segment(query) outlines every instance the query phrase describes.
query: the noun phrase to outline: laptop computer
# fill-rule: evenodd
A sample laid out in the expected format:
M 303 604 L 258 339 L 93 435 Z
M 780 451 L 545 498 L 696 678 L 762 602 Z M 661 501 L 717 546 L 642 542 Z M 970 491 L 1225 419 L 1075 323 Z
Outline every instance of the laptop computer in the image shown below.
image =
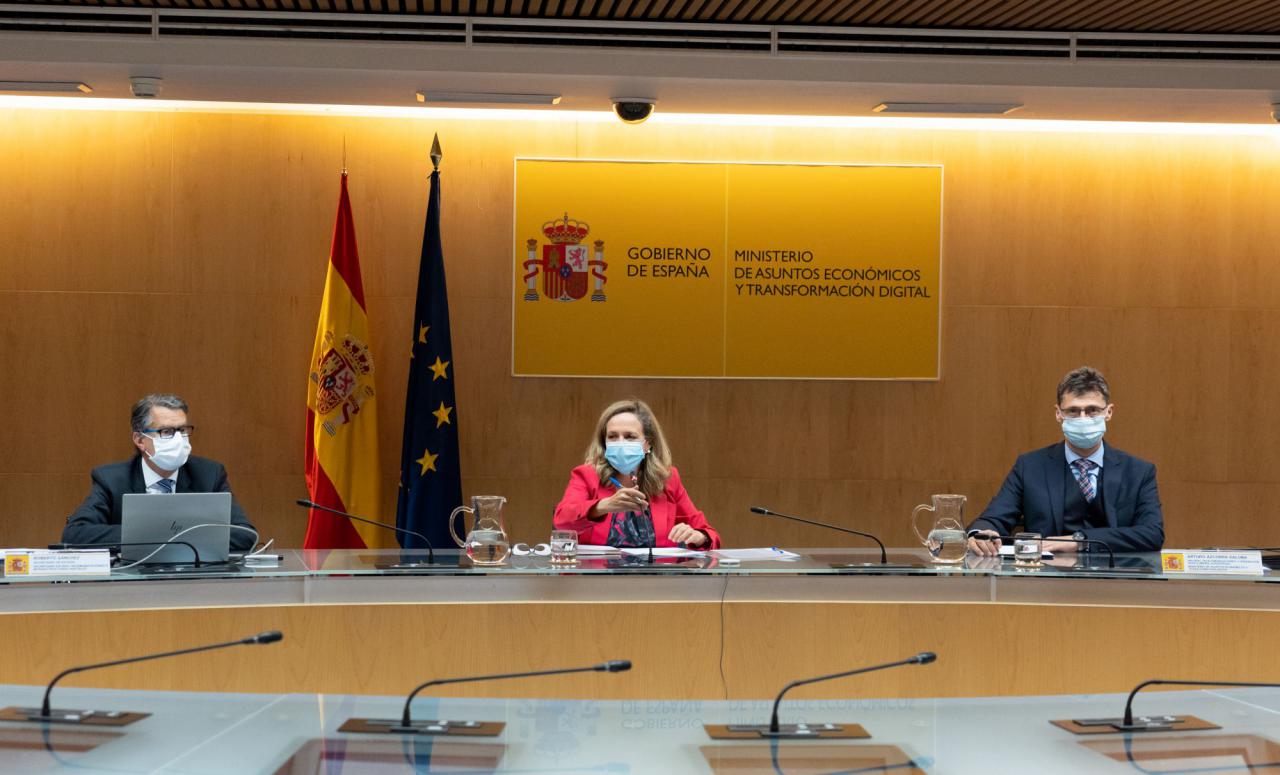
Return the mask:
M 127 561 L 134 562 L 146 557 L 159 547 L 155 554 L 147 558 L 146 564 L 190 564 L 195 559 L 190 548 L 182 544 L 160 545 L 186 529 L 198 525 L 213 525 L 190 530 L 177 539 L 194 545 L 202 563 L 228 561 L 232 497 L 230 492 L 212 493 L 126 494 L 122 496 L 121 544 L 159 542 L 149 545 L 121 546 L 121 557 Z

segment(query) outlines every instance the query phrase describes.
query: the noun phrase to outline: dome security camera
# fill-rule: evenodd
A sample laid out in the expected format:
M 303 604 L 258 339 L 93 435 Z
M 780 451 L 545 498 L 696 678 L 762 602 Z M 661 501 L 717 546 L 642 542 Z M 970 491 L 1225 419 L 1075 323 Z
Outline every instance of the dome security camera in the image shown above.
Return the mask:
M 639 124 L 647 120 L 655 110 L 656 99 L 628 97 L 629 98 L 614 98 L 613 103 L 613 110 L 619 119 L 628 124 Z
M 156 97 L 160 94 L 163 79 L 158 77 L 138 76 L 130 77 L 130 83 L 131 91 L 134 97 L 143 98 L 152 98 Z

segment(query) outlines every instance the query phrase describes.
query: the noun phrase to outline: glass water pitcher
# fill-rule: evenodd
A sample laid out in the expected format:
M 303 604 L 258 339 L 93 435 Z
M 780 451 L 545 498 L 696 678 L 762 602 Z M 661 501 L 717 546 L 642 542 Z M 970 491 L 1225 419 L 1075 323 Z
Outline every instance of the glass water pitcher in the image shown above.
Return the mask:
M 967 499 L 964 495 L 950 494 L 934 494 L 932 498 L 932 505 L 918 505 L 912 512 L 912 527 L 917 537 L 930 553 L 932 562 L 936 564 L 958 564 L 964 560 L 967 549 L 967 542 L 963 519 L 963 509 Z M 921 512 L 930 512 L 934 519 L 932 526 L 925 534 L 920 529 L 918 519 Z
M 460 506 L 451 513 L 449 519 L 449 529 L 454 541 L 466 554 L 475 565 L 494 566 L 504 564 L 510 553 L 510 544 L 503 517 L 503 507 L 507 500 L 501 496 L 472 496 L 470 507 Z M 456 528 L 456 518 L 463 514 L 472 514 L 471 528 L 465 532 L 465 539 L 461 538 Z M 466 518 L 463 516 L 463 526 L 466 530 Z

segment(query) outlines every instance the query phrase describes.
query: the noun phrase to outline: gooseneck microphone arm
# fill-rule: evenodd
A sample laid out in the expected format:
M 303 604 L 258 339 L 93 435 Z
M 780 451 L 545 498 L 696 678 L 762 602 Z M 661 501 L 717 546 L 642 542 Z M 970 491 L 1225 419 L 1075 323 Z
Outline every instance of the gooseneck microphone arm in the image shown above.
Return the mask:
M 1104 548 L 1108 554 L 1109 568 L 1114 570 L 1115 566 L 1115 556 L 1111 547 L 1106 543 L 1102 541 L 1091 539 L 1084 539 L 1080 540 L 1074 539 L 1044 539 L 1047 540 L 1064 540 L 1084 546 L 1100 546 Z
M 200 652 L 240 645 L 253 645 L 274 643 L 284 639 L 281 631 L 269 631 L 242 639 L 209 645 L 94 664 L 69 668 L 56 675 L 46 688 L 41 707 L 41 715 L 46 718 L 51 716 L 50 699 L 51 691 L 58 682 L 66 676 L 74 673 L 115 666 Z
M 1108 554 L 1109 564 L 1109 569 L 1113 569 L 1116 567 L 1114 553 L 1110 545 L 1102 541 L 1094 539 L 1050 538 L 1042 538 L 1042 541 L 1057 541 L 1061 542 L 1072 543 L 1083 546 L 1088 545 L 1100 546 L 1104 548 Z M 1014 541 L 1016 537 L 1008 535 L 999 535 L 995 536 L 976 534 L 972 537 L 982 540 L 995 539 Z
M 644 516 L 648 518 L 650 525 L 651 536 L 648 545 L 647 561 L 651 566 L 654 562 L 654 558 L 653 553 L 656 542 L 656 525 L 650 507 L 647 503 L 644 512 Z M 638 488 L 639 484 L 637 477 L 634 472 L 631 474 L 632 486 Z
M 883 542 L 874 535 L 830 524 L 779 513 L 763 507 L 751 506 L 750 511 L 757 514 L 778 517 L 802 523 L 838 531 L 859 536 L 873 540 L 879 547 L 881 555 L 881 564 L 887 564 L 887 553 Z
M 770 733 L 779 733 L 778 711 L 780 703 L 786 693 L 793 688 L 809 684 L 910 664 L 927 664 L 936 660 L 936 654 L 932 652 L 922 652 L 909 658 L 889 663 L 812 678 L 794 681 L 786 685 L 777 696 L 773 705 L 770 723 Z
M 386 523 L 362 517 L 323 505 L 307 499 L 298 499 L 295 504 L 308 508 L 324 511 L 353 520 L 373 525 L 394 531 L 401 534 L 410 535 L 421 539 L 427 546 L 429 555 L 428 561 L 434 564 L 434 549 L 430 540 L 423 534 Z
M 410 705 L 413 700 L 422 690 L 432 686 L 480 681 L 566 674 L 584 672 L 623 672 L 631 669 L 631 662 L 627 660 L 611 660 L 604 663 L 587 667 L 559 669 L 458 678 L 432 680 L 417 686 L 408 696 L 405 702 L 401 722 L 401 727 L 411 727 Z
M 1277 688 L 1280 684 L 1274 683 L 1246 682 L 1177 680 L 1151 679 L 1138 684 L 1129 694 L 1126 704 L 1123 719 L 1124 726 L 1133 726 L 1132 705 L 1135 695 L 1142 689 L 1148 686 L 1155 685 L 1211 686 L 1216 687 L 1244 687 Z
M 86 543 L 68 543 L 62 542 L 49 545 L 49 549 L 73 549 L 136 546 L 146 546 L 153 547 L 167 544 L 182 545 L 190 549 L 194 556 L 194 567 L 201 567 L 201 559 L 195 546 L 187 541 L 167 540 L 169 541 L 141 542 L 108 542 Z

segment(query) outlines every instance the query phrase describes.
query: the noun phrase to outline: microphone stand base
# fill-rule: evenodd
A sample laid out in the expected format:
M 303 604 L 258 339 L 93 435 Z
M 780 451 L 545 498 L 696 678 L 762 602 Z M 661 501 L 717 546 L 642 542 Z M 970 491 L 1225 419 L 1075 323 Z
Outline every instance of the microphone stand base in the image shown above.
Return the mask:
M 350 718 L 339 727 L 339 732 L 371 734 L 419 735 L 465 737 L 498 737 L 505 727 L 505 722 L 432 720 L 426 721 L 414 721 L 407 727 L 402 725 L 401 719 Z
M 184 563 L 172 564 L 145 564 L 138 567 L 137 572 L 141 574 L 196 574 L 240 573 L 242 569 L 237 565 L 226 562 L 202 562 L 199 566 Z
M 868 739 L 872 736 L 859 724 L 835 723 L 824 723 L 820 724 L 780 724 L 777 732 L 771 731 L 769 724 L 735 724 L 723 725 L 705 724 L 704 729 L 710 738 L 716 740 L 765 739 L 811 740 L 818 739 Z
M 1155 732 L 1173 732 L 1221 729 L 1220 726 L 1194 716 L 1182 716 L 1163 715 L 1159 716 L 1135 716 L 1131 725 L 1124 724 L 1123 717 L 1051 720 L 1050 723 L 1073 734 L 1085 735 L 1114 734 L 1118 732 L 1136 733 Z
M 884 563 L 872 562 L 854 563 L 830 563 L 828 567 L 838 570 L 855 570 L 864 571 L 887 570 L 917 570 L 925 567 L 921 564 L 899 563 Z
M 27 708 L 12 706 L 0 709 L 0 722 L 31 722 L 51 724 L 116 727 L 125 726 L 150 716 L 152 714 L 126 711 L 115 711 L 79 709 L 51 709 L 49 716 L 43 715 L 40 708 Z
M 456 570 L 457 566 L 446 566 L 429 562 L 411 562 L 407 563 L 377 563 L 374 567 L 379 570 L 437 570 L 449 568 Z

